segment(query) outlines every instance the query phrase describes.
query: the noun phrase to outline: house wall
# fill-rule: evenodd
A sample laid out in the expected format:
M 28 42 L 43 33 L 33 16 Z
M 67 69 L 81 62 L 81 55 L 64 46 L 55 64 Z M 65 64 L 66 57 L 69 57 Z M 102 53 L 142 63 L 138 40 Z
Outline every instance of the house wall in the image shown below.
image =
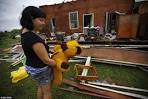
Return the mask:
M 56 31 L 62 32 L 66 32 L 67 34 L 72 33 L 79 32 L 83 32 L 83 14 L 95 13 L 94 14 L 94 23 L 95 27 L 96 25 L 103 26 L 104 28 L 105 24 L 105 12 L 108 11 L 118 11 L 124 13 L 131 13 L 132 8 L 133 4 L 133 0 L 79 0 L 75 1 L 64 3 L 52 5 L 48 5 L 40 6 L 41 9 L 45 12 L 47 16 L 46 21 L 46 26 L 43 32 L 50 33 L 49 27 L 49 23 L 51 18 L 55 18 L 56 22 Z M 78 29 L 73 29 L 71 30 L 69 26 L 69 12 L 73 12 L 74 11 L 78 11 L 79 26 Z

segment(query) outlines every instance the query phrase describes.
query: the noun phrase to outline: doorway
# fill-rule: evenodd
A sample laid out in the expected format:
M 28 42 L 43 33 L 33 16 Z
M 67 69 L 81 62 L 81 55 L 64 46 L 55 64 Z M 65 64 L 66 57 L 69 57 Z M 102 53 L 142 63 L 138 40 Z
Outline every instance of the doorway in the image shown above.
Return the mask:
M 83 27 L 85 27 L 90 26 L 90 27 L 94 25 L 94 17 L 93 13 L 89 14 L 83 14 Z
M 85 33 L 87 28 L 85 28 L 89 26 L 90 27 L 94 26 L 94 14 L 92 13 L 88 14 L 83 14 L 83 33 Z

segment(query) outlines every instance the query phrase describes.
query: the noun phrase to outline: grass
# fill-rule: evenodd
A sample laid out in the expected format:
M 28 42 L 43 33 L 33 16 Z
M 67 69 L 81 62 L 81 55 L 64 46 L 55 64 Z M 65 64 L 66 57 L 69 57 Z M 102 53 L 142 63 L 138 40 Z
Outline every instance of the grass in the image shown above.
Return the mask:
M 1 80 L 0 85 L 0 96 L 10 96 L 14 98 L 15 99 L 20 99 L 21 96 L 21 99 L 36 99 L 36 94 L 37 86 L 36 82 L 29 77 L 21 81 L 16 84 L 12 84 L 11 82 L 10 75 L 10 71 L 8 67 L 11 64 L 9 63 L 1 62 L 1 66 L 0 73 L 1 71 L 0 82 Z M 75 99 L 73 98 L 82 99 L 94 99 L 94 97 L 87 96 L 79 94 L 68 92 L 60 90 L 59 90 L 57 86 L 53 86 L 52 92 L 53 94 L 53 99 Z M 63 76 L 67 77 L 65 78 L 73 77 L 74 72 L 69 72 Z M 20 66 L 22 66 L 20 65 L 16 67 L 15 68 L 15 69 Z M 64 86 L 66 85 L 61 85 Z M 74 65 L 73 63 L 72 65 Z M 74 71 L 73 69 L 72 71 Z
M 18 98 L 23 96 L 24 98 L 22 99 L 25 99 L 25 97 L 30 97 L 30 99 L 33 99 L 34 96 L 35 98 L 35 93 L 29 93 L 32 92 L 36 91 L 35 90 L 36 86 L 31 86 L 36 84 L 34 83 L 36 82 L 34 82 L 30 79 L 28 78 L 23 81 L 16 84 L 12 84 L 11 82 L 10 75 L 10 71 L 8 67 L 10 64 L 10 63 L 3 62 L 0 64 L 1 68 L 0 73 L 1 71 L 0 82 L 0 96 L 11 96 L 16 98 L 14 99 L 20 99 Z M 29 91 L 30 91 L 31 92 L 27 92 Z M 26 83 L 23 83 L 24 82 Z
M 99 79 L 99 80 L 104 81 L 104 80 L 111 83 L 115 83 L 119 85 L 122 85 L 134 87 L 148 89 L 148 78 L 147 80 L 148 73 L 145 72 L 136 68 L 112 65 L 97 63 L 92 63 L 92 65 L 96 67 L 98 73 Z M 29 77 L 23 80 L 16 84 L 12 84 L 11 82 L 10 75 L 10 71 L 12 71 L 13 70 L 8 67 L 11 63 L 0 61 L 0 96 L 11 96 L 15 99 L 36 99 L 36 95 L 37 85 L 35 81 L 34 81 Z M 58 87 L 57 86 L 53 86 L 52 91 L 53 99 L 99 99 L 94 97 L 93 97 L 85 95 L 68 92 L 58 89 Z M 3 49 L 11 47 L 13 44 L 18 43 L 19 39 L 15 39 L 5 38 L 5 41 L 0 41 L 0 48 Z M 70 63 L 71 69 L 71 70 L 66 73 L 64 73 L 64 77 L 69 79 L 70 78 L 74 78 L 75 72 L 74 68 L 72 67 L 76 64 L 74 63 Z M 61 87 L 68 87 L 67 85 L 63 84 L 62 83 Z M 20 64 L 13 69 L 15 69 L 20 66 L 22 66 L 22 64 Z M 6 54 L 1 51 L 0 52 L 2 54 Z M 82 64 L 84 64 L 83 62 Z
M 112 66 L 110 65 L 93 63 L 93 67 L 95 65 L 98 72 L 99 78 L 99 80 L 104 80 L 120 84 L 121 85 L 125 85 L 148 89 L 148 81 L 147 76 L 148 74 L 138 69 L 134 68 L 129 68 L 117 66 Z M 0 80 L 0 96 L 11 96 L 15 98 L 16 99 L 20 99 L 21 96 L 21 99 L 36 99 L 36 94 L 37 86 L 35 81 L 33 81 L 29 76 L 28 78 L 23 80 L 16 84 L 12 84 L 11 82 L 10 75 L 10 70 L 8 67 L 10 64 L 11 63 L 1 62 L 0 67 L 1 65 L 0 73 L 1 71 Z M 95 98 L 90 96 L 73 93 L 72 92 L 68 92 L 58 89 L 58 87 L 57 86 L 53 86 L 52 91 L 53 95 L 53 99 L 95 99 Z M 75 64 L 76 63 L 71 63 L 70 66 L 71 66 L 71 70 L 66 73 L 64 73 L 64 77 L 69 79 L 70 78 L 74 78 L 74 76 L 75 72 L 73 67 Z M 65 85 L 63 84 L 59 87 L 69 87 Z M 21 66 L 20 64 L 19 66 Z
M 117 84 L 119 85 L 123 85 L 133 87 L 143 88 L 148 89 L 148 78 L 147 80 L 148 73 L 141 70 L 137 68 L 131 67 L 127 67 L 114 65 L 100 64 L 95 63 L 94 65 L 98 66 L 97 67 L 98 74 L 101 76 L 99 76 L 100 78 L 98 79 L 103 80 L 109 80 L 110 82 L 112 81 Z

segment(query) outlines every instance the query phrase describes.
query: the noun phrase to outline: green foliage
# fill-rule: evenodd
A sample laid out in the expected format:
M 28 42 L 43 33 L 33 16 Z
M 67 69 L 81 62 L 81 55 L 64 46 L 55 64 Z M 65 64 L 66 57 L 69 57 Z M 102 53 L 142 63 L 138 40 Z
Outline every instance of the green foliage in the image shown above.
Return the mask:
M 20 34 L 21 33 L 21 29 L 13 29 L 13 30 L 9 32 L 10 31 L 6 31 L 2 32 L 1 30 L 0 35 L 0 40 L 7 38 L 15 39 L 15 36 Z
M 14 29 L 10 32 L 11 34 L 11 38 L 14 39 L 15 39 L 15 36 L 20 34 L 21 32 L 21 30 L 19 29 Z
M 10 47 L 14 44 L 18 43 L 20 40 L 20 38 L 15 38 L 15 36 L 20 34 L 21 32 L 21 30 L 19 29 L 15 29 L 10 32 L 6 31 L 4 32 L 0 32 L 0 50 L 6 48 Z

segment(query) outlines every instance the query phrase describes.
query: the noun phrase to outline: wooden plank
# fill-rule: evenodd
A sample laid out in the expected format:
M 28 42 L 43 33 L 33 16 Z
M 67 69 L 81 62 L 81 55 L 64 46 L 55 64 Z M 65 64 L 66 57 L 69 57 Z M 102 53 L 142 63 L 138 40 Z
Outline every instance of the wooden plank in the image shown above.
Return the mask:
M 116 29 L 117 33 L 117 37 L 118 39 L 123 38 L 134 38 L 132 39 L 136 38 L 137 34 L 136 34 L 138 29 L 139 15 L 137 14 L 133 14 L 131 15 L 118 15 L 117 18 L 117 31 Z
M 143 89 L 130 87 L 123 86 L 115 85 L 108 84 L 96 82 L 87 82 L 90 84 L 102 86 L 110 87 L 123 89 L 128 90 L 139 91 L 144 92 L 148 92 L 148 90 L 147 89 Z
M 77 79 L 81 81 L 88 80 L 93 80 L 93 81 L 98 79 L 97 72 L 95 68 L 96 67 L 91 66 L 87 66 L 79 64 L 76 64 L 75 67 L 76 73 L 76 77 L 75 75 L 76 79 Z M 90 72 L 90 74 L 86 76 L 82 76 L 81 74 L 83 73 L 81 71 L 85 69 L 88 69 Z
M 85 65 L 86 66 L 90 66 L 91 64 L 91 57 L 90 56 L 88 57 L 87 58 Z M 82 72 L 82 76 L 87 76 L 88 69 L 84 68 Z M 85 80 L 82 80 L 82 82 L 85 82 Z
M 79 62 L 84 62 L 84 60 L 72 60 L 72 59 L 68 61 L 69 63 L 72 62 L 72 63 L 74 62 L 77 63 L 75 62 L 81 63 Z
M 142 99 L 148 99 L 148 97 L 146 96 L 141 95 L 133 93 L 125 92 L 111 89 L 102 87 L 89 84 L 83 83 L 80 84 L 85 85 L 93 88 L 97 88 L 103 90 L 112 92 L 120 94 L 129 96 Z
M 86 86 L 78 83 L 71 80 L 65 79 L 63 79 L 63 83 L 64 83 L 77 88 L 81 90 L 84 90 L 89 91 L 93 93 L 99 94 L 110 97 L 110 98 L 115 99 L 134 99 L 131 97 L 119 94 L 112 92 L 99 89 L 91 87 Z
M 16 59 L 12 59 L 8 58 L 10 59 L 0 59 L 0 61 L 16 61 Z
M 64 88 L 59 88 L 59 89 L 67 91 L 76 93 L 81 94 L 83 94 L 91 96 L 100 97 L 98 98 L 102 97 L 101 98 L 109 99 L 110 97 L 105 96 L 94 93 L 90 92 L 82 91 L 73 90 Z
M 98 79 L 98 76 L 86 76 L 88 77 L 80 76 L 78 74 L 77 79 L 81 79 L 91 81 L 89 80 L 94 80 Z

